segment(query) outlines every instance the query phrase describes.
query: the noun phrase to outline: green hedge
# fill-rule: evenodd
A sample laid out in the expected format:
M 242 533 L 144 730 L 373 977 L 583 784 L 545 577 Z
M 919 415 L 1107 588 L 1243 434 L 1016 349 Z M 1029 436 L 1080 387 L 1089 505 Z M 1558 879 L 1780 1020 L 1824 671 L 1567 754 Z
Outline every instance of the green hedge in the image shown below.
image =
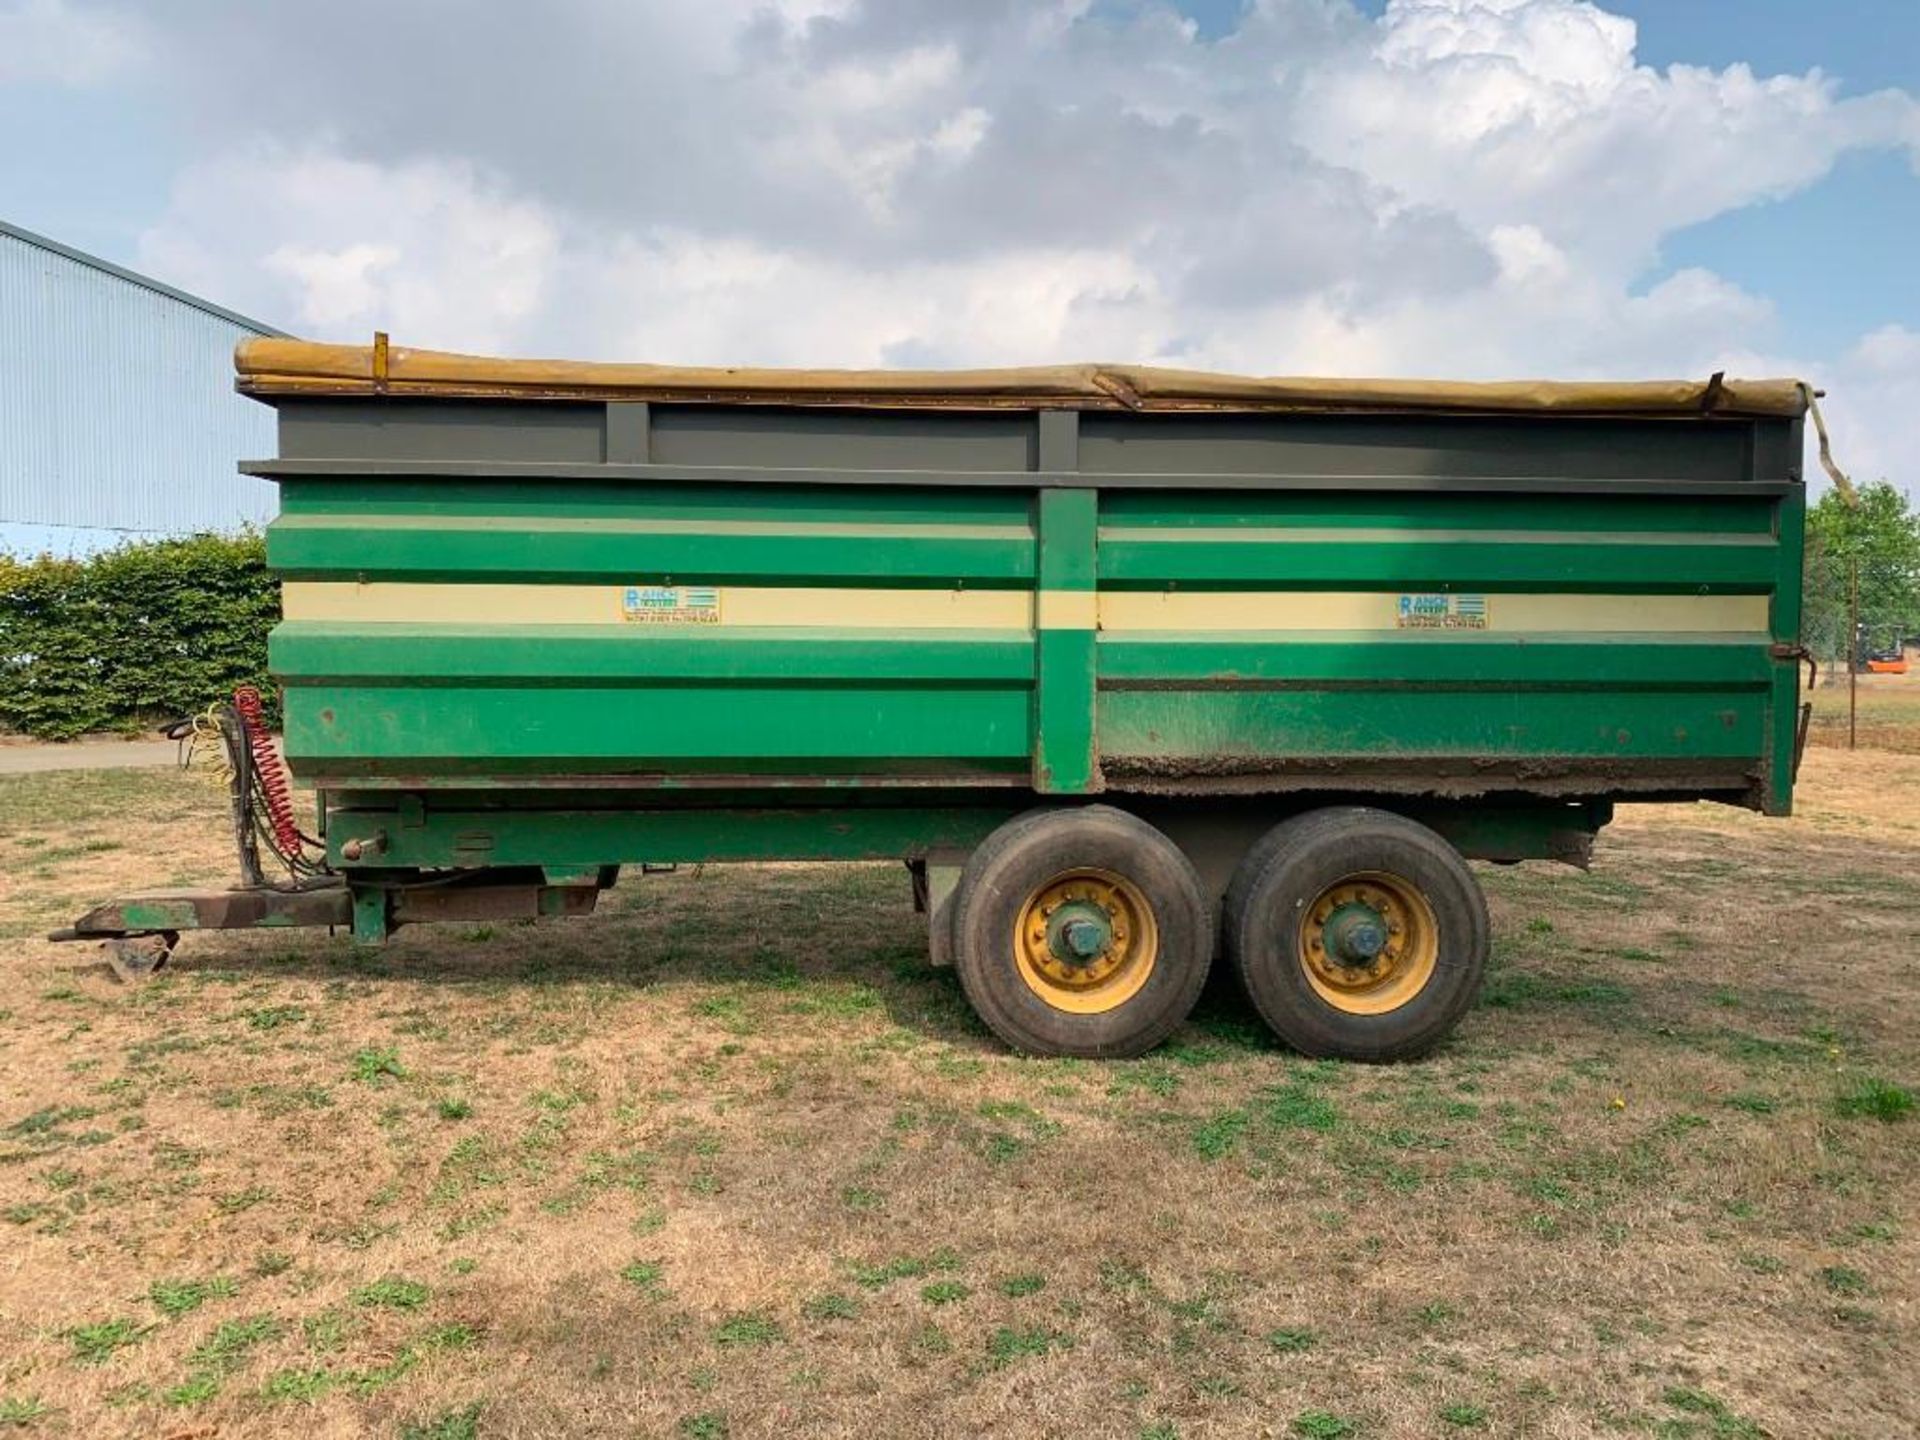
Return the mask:
M 267 676 L 267 634 L 279 617 L 279 588 L 266 571 L 263 539 L 256 533 L 132 543 L 83 559 L 0 557 L 0 727 L 49 739 L 67 739 L 90 731 L 133 730 L 202 709 L 244 683 L 255 683 L 272 696 Z

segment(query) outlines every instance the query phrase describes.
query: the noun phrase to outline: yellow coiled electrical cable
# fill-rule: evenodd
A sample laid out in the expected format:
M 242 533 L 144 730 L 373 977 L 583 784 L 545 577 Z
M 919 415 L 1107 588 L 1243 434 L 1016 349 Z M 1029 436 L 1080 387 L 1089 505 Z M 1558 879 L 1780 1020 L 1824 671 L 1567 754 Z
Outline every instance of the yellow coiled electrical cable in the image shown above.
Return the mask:
M 190 717 L 188 730 L 182 738 L 181 769 L 191 769 L 198 765 L 202 768 L 210 769 L 224 781 L 231 781 L 233 774 L 221 714 L 225 702 L 216 702 L 203 711 Z M 201 758 L 208 755 L 212 757 L 210 761 Z

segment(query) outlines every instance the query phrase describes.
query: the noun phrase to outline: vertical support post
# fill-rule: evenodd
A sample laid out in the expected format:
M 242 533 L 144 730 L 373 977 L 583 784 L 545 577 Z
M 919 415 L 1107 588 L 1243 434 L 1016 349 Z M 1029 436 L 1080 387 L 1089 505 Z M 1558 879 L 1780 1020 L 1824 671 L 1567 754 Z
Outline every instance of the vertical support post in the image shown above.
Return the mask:
M 1805 509 L 1805 490 L 1797 484 L 1779 499 L 1774 510 L 1778 559 L 1770 605 L 1771 639 L 1788 657 L 1775 659 L 1768 726 L 1765 813 L 1780 815 L 1791 813 L 1790 799 L 1798 752 L 1801 667 L 1797 653 L 1802 636 Z M 1800 455 L 1797 421 L 1788 454 Z M 1796 464 L 1785 472 L 1790 480 L 1800 479 Z
M 353 885 L 352 890 L 352 932 L 356 944 L 364 946 L 377 946 L 385 943 L 391 933 L 391 893 L 386 887 L 378 885 Z
M 608 402 L 605 408 L 603 459 L 606 463 L 646 464 L 651 462 L 651 423 L 650 408 L 648 402 Z
M 1849 694 L 1849 712 L 1848 747 L 1850 751 L 1857 748 L 1857 684 L 1861 648 L 1858 578 L 1858 557 L 1857 552 L 1849 554 L 1848 567 L 1849 615 L 1848 639 L 1846 652 Z
M 1100 789 L 1095 732 L 1097 577 L 1097 492 L 1092 488 L 1041 485 L 1036 496 L 1037 567 L 1034 609 L 1036 667 L 1032 784 L 1044 794 L 1086 793 Z M 1037 469 L 1050 474 L 1078 470 L 1079 413 L 1064 410 L 1038 412 Z

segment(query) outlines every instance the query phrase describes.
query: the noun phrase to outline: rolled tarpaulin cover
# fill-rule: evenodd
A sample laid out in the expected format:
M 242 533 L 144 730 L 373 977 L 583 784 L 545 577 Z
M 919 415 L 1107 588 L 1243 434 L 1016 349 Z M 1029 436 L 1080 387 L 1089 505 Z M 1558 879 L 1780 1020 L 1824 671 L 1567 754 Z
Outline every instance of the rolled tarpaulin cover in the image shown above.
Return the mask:
M 1802 415 L 1806 406 L 1804 385 L 1795 379 L 1738 379 L 1615 381 L 1462 381 L 1245 376 L 1125 364 L 1087 364 L 943 371 L 780 369 L 496 358 L 387 345 L 383 335 L 374 346 L 337 345 L 268 337 L 248 338 L 236 350 L 237 389 L 249 395 L 388 393 L 455 397 L 956 409 L 1048 408 L 1163 411 L 1566 414 L 1641 417 Z

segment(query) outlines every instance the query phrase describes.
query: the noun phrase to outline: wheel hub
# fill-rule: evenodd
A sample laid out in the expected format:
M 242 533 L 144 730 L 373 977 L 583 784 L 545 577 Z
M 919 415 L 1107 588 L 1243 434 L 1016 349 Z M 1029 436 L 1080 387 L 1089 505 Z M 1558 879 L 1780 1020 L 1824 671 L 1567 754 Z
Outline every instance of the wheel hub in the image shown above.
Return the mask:
M 1146 896 L 1129 881 L 1108 871 L 1087 869 L 1064 872 L 1035 890 L 1022 908 L 1014 933 L 1016 966 L 1030 989 L 1052 1007 L 1078 1013 L 1098 1013 L 1115 1007 L 1135 995 L 1151 973 L 1158 946 L 1157 928 Z
M 1300 935 L 1300 955 L 1309 983 L 1326 1002 L 1348 1013 L 1377 1014 L 1398 1008 L 1419 993 L 1433 975 L 1438 955 L 1438 929 L 1430 902 L 1408 878 L 1379 871 L 1348 876 L 1323 889 L 1305 909 Z
M 1049 952 L 1053 958 L 1070 967 L 1086 967 L 1097 963 L 1113 944 L 1113 914 L 1104 906 L 1092 901 L 1076 900 L 1060 906 L 1047 921 L 1047 941 Z
M 1336 963 L 1352 967 L 1370 967 L 1389 946 L 1389 921 L 1379 912 L 1364 901 L 1339 905 L 1325 923 L 1325 943 L 1328 956 Z

